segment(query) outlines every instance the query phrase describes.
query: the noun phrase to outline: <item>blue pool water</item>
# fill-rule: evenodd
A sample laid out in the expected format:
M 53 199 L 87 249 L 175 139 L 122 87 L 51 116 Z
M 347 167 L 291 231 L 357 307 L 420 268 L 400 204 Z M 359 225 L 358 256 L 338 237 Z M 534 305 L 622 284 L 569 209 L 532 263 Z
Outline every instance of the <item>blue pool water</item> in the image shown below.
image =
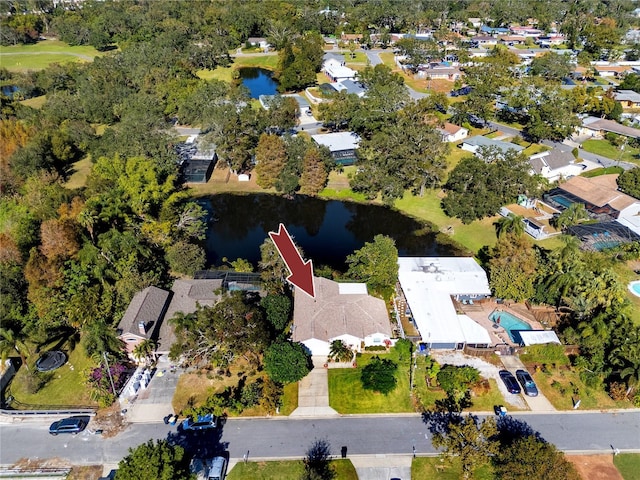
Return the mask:
M 561 195 L 553 195 L 551 198 L 557 203 L 567 208 L 573 203 L 565 197 Z
M 640 297 L 640 281 L 634 281 L 629 284 L 629 290 L 634 294 L 639 297 Z
M 505 311 L 494 311 L 489 317 L 489 319 L 503 327 L 507 332 L 509 336 L 514 343 L 520 343 L 517 333 L 518 330 L 532 330 L 532 327 L 527 323 L 515 316 Z

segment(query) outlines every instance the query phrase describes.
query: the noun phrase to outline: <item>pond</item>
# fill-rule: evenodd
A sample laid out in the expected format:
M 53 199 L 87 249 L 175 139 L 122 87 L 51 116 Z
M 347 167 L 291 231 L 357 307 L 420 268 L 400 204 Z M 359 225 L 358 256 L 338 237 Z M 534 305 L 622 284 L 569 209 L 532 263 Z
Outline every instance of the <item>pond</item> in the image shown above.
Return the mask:
M 455 246 L 438 242 L 435 234 L 427 226 L 395 210 L 381 206 L 335 201 L 328 201 L 300 195 L 291 200 L 275 195 L 262 194 L 244 195 L 222 194 L 199 199 L 199 203 L 209 212 L 209 225 L 206 241 L 208 266 L 220 266 L 224 257 L 231 261 L 241 257 L 256 265 L 260 257 L 259 247 L 271 231 L 277 231 L 279 223 L 283 223 L 298 245 L 302 247 L 305 259 L 312 259 L 315 268 L 325 265 L 344 272 L 346 256 L 371 241 L 377 233 L 387 235 L 395 239 L 400 255 L 417 256 L 459 256 L 467 253 Z
M 251 98 L 259 98 L 260 95 L 275 95 L 277 91 L 278 82 L 272 78 L 273 73 L 271 71 L 254 67 L 245 67 L 239 69 L 239 73 L 241 82 L 250 92 Z

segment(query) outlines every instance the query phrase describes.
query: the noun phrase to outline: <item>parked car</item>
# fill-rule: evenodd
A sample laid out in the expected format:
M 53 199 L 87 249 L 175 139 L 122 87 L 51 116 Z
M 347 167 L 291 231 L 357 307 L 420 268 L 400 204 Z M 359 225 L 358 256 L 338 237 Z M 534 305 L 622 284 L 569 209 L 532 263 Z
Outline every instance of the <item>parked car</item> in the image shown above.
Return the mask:
M 197 480 L 222 480 L 226 477 L 227 463 L 227 459 L 222 456 L 215 456 L 217 457 L 207 459 L 193 458 L 190 465 L 190 469 L 191 473 L 195 474 Z
M 65 433 L 69 433 L 75 435 L 83 431 L 87 425 L 87 420 L 83 418 L 77 417 L 70 417 L 52 423 L 49 429 L 49 433 L 54 436 Z
M 516 376 L 523 389 L 525 394 L 529 396 L 538 396 L 538 390 L 536 385 L 529 373 L 525 370 L 516 370 Z
M 500 377 L 505 385 L 509 393 L 516 394 L 520 394 L 521 390 L 515 377 L 509 371 L 505 370 L 501 370 L 499 373 Z
M 478 116 L 474 114 L 468 114 L 468 119 L 470 124 L 474 127 L 478 128 L 482 128 L 486 127 L 487 124 L 485 120 Z
M 217 418 L 213 414 L 199 415 L 195 420 L 191 417 L 184 420 L 181 425 L 182 430 L 189 431 L 187 430 L 196 431 L 205 430 L 209 429 L 216 428 L 217 424 Z

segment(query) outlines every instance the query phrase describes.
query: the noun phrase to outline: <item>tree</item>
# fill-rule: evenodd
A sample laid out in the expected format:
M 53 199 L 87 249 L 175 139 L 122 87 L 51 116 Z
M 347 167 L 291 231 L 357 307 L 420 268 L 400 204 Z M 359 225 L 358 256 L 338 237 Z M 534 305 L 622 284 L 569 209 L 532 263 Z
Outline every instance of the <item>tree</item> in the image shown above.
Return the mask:
M 497 237 L 501 237 L 508 233 L 514 234 L 516 236 L 520 236 L 524 234 L 524 228 L 523 217 L 516 215 L 510 212 L 507 217 L 502 217 L 494 223 L 496 230 Z
M 313 441 L 315 442 L 309 448 L 303 461 L 304 465 L 304 472 L 302 476 L 302 480 L 333 480 L 336 476 L 336 472 L 331 466 L 331 448 L 328 441 L 322 439 Z
M 166 440 L 158 440 L 154 444 L 153 439 L 135 448 L 129 448 L 129 454 L 120 461 L 115 476 L 116 480 L 145 480 L 152 478 L 166 480 L 183 480 L 191 477 L 189 470 L 188 458 L 182 446 L 173 446 Z
M 502 298 L 510 298 L 520 301 L 532 298 L 534 294 L 534 285 L 535 275 L 538 265 L 536 253 L 528 239 L 521 235 L 516 235 L 511 232 L 498 238 L 498 241 L 490 253 L 489 268 L 490 285 L 495 296 Z
M 279 53 L 278 78 L 280 91 L 299 90 L 303 89 L 316 83 L 316 73 L 320 71 L 324 52 L 322 47 L 324 42 L 321 36 L 316 33 L 308 33 L 294 39 L 292 43 L 284 47 Z
M 571 135 L 580 122 L 571 109 L 570 95 L 558 87 L 549 86 L 541 88 L 536 103 L 529 110 L 529 120 L 526 125 L 524 130 L 528 138 L 533 142 L 537 142 L 543 139 L 551 140 L 560 142 Z
M 165 254 L 167 262 L 172 271 L 176 273 L 192 276 L 199 270 L 203 270 L 206 263 L 206 254 L 203 248 L 198 245 L 184 241 L 178 241 L 168 247 Z
M 306 151 L 303 161 L 303 171 L 300 180 L 300 193 L 314 196 L 320 193 L 326 185 L 328 177 L 328 173 L 325 161 L 322 157 L 320 148 L 312 147 Z
M 619 187 L 623 192 L 636 198 L 640 198 L 640 167 L 636 167 L 629 170 L 626 170 L 621 173 L 617 179 L 617 183 Z
M 569 55 L 559 54 L 553 52 L 549 52 L 545 54 L 534 58 L 531 63 L 531 74 L 534 75 L 543 77 L 547 81 L 559 82 L 570 74 L 573 69 Z
M 260 247 L 261 257 L 259 264 L 263 286 L 268 293 L 280 295 L 288 292 L 288 286 L 287 279 L 290 273 L 287 267 L 274 244 L 268 236 Z
M 22 365 L 28 370 L 27 358 L 30 354 L 26 341 L 26 336 L 22 330 L 14 329 L 3 326 L 0 330 L 0 350 L 3 360 L 11 353 L 17 353 L 21 360 Z
M 395 363 L 388 359 L 382 359 L 375 355 L 366 366 L 362 369 L 361 376 L 362 387 L 367 390 L 372 390 L 386 395 L 395 389 L 397 384 L 396 373 L 398 367 Z
M 342 362 L 346 362 L 350 361 L 353 357 L 353 352 L 343 341 L 338 339 L 331 342 L 330 347 L 329 357 L 337 361 Z
M 296 382 L 305 377 L 310 372 L 310 355 L 303 344 L 297 342 L 283 341 L 279 341 L 274 343 L 266 350 L 264 359 L 265 369 L 273 381 L 286 384 Z
M 346 276 L 355 280 L 366 282 L 369 287 L 377 291 L 385 291 L 393 288 L 396 284 L 398 280 L 398 253 L 394 240 L 389 237 L 379 234 L 374 237 L 373 242 L 366 242 L 364 246 L 347 257 L 346 261 L 349 266 Z
M 555 218 L 554 223 L 556 227 L 563 230 L 567 228 L 578 224 L 585 220 L 589 220 L 589 217 L 584 204 L 578 203 L 573 203 Z
M 470 386 L 478 381 L 480 377 L 479 371 L 473 367 L 467 366 L 456 366 L 446 364 L 441 367 L 438 372 L 436 377 L 440 386 L 447 394 L 447 403 L 449 410 L 460 411 L 465 407 L 469 406 L 471 402 L 468 399 Z
M 527 480 L 535 478 L 543 479 L 543 478 L 563 480 L 579 480 L 580 477 L 571 463 L 565 457 L 563 453 L 557 450 L 555 446 L 537 438 L 532 434 L 515 440 L 507 445 L 503 445 L 499 450 L 493 460 L 496 475 L 499 480 Z
M 196 312 L 187 315 L 179 313 L 170 320 L 175 326 L 177 341 L 172 347 L 170 357 L 176 359 L 182 356 L 187 364 L 208 364 L 226 366 L 240 356 L 257 365 L 269 338 L 267 327 L 260 309 L 256 308 L 254 297 L 240 291 L 236 291 L 224 295 L 214 306 L 200 306 Z
M 151 359 L 156 348 L 155 344 L 152 340 L 148 339 L 143 341 L 134 347 L 133 354 L 134 358 L 139 362 L 146 363 Z
M 265 310 L 267 319 L 272 326 L 274 330 L 278 335 L 284 332 L 285 329 L 289 323 L 291 312 L 291 301 L 287 296 L 281 295 L 269 294 L 262 299 L 260 303 L 262 307 Z
M 261 134 L 256 151 L 256 164 L 257 184 L 263 188 L 270 188 L 275 186 L 276 182 L 286 163 L 286 151 L 284 142 L 281 137 L 275 135 Z
M 442 430 L 434 432 L 432 438 L 432 443 L 434 447 L 443 449 L 443 454 L 450 458 L 458 457 L 462 465 L 463 478 L 469 478 L 476 468 L 487 463 L 498 451 L 498 443 L 492 439 L 498 432 L 494 418 L 489 417 L 481 422 L 470 414 L 464 418 L 455 416 L 451 418 L 451 422 Z

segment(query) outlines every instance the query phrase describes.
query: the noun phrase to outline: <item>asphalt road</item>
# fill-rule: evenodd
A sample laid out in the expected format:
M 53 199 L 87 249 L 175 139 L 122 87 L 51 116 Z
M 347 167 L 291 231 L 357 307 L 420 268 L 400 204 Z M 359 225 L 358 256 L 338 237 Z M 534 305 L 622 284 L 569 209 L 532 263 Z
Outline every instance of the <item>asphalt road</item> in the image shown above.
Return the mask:
M 128 453 L 128 449 L 151 439 L 167 438 L 186 447 L 191 453 L 210 454 L 214 451 L 227 450 L 231 458 L 241 458 L 248 452 L 250 458 L 302 458 L 310 444 L 316 439 L 328 439 L 334 454 L 339 454 L 341 447 L 346 446 L 348 455 L 411 454 L 414 446 L 418 455 L 436 453 L 431 444 L 431 436 L 428 425 L 418 415 L 390 416 L 374 416 L 342 417 L 334 419 L 231 419 L 218 431 L 188 435 L 162 423 L 131 425 L 116 437 L 107 439 L 86 431 L 76 436 L 68 435 L 51 436 L 47 434 L 48 422 L 0 425 L 0 464 L 11 464 L 21 458 L 62 458 L 74 464 L 116 463 Z M 551 414 L 519 414 L 512 417 L 525 421 L 544 438 L 565 451 L 576 452 L 607 453 L 615 449 L 640 452 L 640 411 L 618 413 L 567 412 Z

